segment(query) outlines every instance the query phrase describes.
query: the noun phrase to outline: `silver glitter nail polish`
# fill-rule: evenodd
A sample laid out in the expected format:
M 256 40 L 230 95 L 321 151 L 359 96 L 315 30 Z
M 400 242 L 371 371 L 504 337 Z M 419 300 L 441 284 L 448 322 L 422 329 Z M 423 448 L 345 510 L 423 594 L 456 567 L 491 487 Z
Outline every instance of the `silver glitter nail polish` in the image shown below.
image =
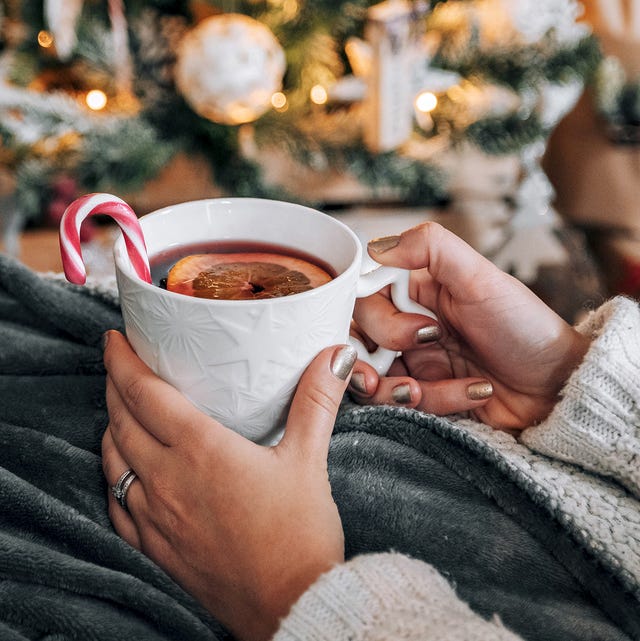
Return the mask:
M 360 372 L 356 372 L 351 376 L 350 384 L 351 388 L 357 392 L 364 394 L 368 391 L 366 390 L 365 375 Z
M 411 402 L 411 388 L 409 384 L 402 384 L 393 388 L 392 393 L 392 398 L 395 403 L 400 404 L 407 404 Z
M 417 330 L 415 338 L 417 344 L 421 344 L 431 342 L 438 340 L 441 336 L 441 331 L 439 326 L 435 325 L 424 327 Z
M 351 372 L 357 359 L 357 352 L 351 345 L 345 345 L 335 351 L 330 365 L 332 373 L 341 380 L 346 380 Z
M 392 236 L 383 237 L 371 240 L 368 244 L 368 248 L 372 250 L 373 252 L 378 254 L 383 253 L 395 247 L 399 244 L 400 240 L 400 236 L 396 235 Z
M 467 397 L 471 400 L 484 400 L 492 396 L 493 392 L 492 384 L 488 381 L 484 381 L 482 382 L 472 383 L 467 387 L 466 391 Z

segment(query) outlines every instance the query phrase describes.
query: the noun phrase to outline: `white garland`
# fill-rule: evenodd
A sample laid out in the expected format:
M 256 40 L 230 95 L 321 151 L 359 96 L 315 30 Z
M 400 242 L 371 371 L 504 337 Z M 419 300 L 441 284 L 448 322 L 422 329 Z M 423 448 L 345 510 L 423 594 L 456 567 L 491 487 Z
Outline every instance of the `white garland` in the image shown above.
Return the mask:
M 576 0 L 475 0 L 471 2 L 458 0 L 438 4 L 433 14 L 436 18 L 436 29 L 440 26 L 456 37 L 460 34 L 477 34 L 479 38 L 478 45 L 480 50 L 487 51 L 497 48 L 503 49 L 512 46 L 533 45 L 546 36 L 551 37 L 553 45 L 558 47 L 571 46 L 590 33 L 589 28 L 577 22 L 582 12 L 582 5 Z
M 583 11 L 582 6 L 575 0 L 495 0 L 500 9 L 508 15 L 513 26 L 522 36 L 528 44 L 535 43 L 552 30 L 558 43 L 567 45 L 575 43 L 585 35 L 585 27 L 576 23 Z
M 43 139 L 59 137 L 69 133 L 84 135 L 101 127 L 105 128 L 112 127 L 119 119 L 102 115 L 98 116 L 89 113 L 71 97 L 63 92 L 38 92 L 20 88 L 0 82 L 0 112 L 3 127 L 13 135 L 18 143 L 31 145 Z

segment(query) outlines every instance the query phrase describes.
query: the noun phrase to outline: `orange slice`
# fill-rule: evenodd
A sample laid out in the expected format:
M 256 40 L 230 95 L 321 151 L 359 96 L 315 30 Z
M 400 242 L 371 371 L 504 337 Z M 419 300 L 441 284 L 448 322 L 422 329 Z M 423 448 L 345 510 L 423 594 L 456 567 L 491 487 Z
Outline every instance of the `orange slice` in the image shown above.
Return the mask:
M 170 269 L 167 279 L 167 290 L 201 298 L 235 300 L 251 300 L 272 298 L 286 296 L 310 290 L 328 282 L 332 279 L 326 271 L 314 264 L 304 260 L 286 255 L 254 252 L 214 254 L 197 254 L 188 256 L 180 260 Z

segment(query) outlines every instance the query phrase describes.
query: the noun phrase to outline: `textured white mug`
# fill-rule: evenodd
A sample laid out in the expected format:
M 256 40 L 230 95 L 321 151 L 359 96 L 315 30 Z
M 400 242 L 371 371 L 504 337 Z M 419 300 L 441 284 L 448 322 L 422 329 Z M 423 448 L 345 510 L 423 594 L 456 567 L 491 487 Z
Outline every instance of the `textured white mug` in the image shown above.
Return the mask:
M 183 245 L 220 240 L 247 241 L 274 244 L 310 254 L 329 264 L 338 275 L 330 282 L 303 293 L 278 298 L 255 300 L 209 300 L 171 292 L 141 280 L 130 265 L 122 235 L 115 241 L 114 254 L 120 300 L 127 336 L 136 353 L 155 373 L 181 391 L 201 410 L 253 441 L 270 445 L 280 439 L 288 407 L 303 370 L 324 347 L 347 342 L 356 297 L 368 296 L 391 283 L 394 303 L 403 311 L 431 314 L 408 298 L 408 272 L 384 267 L 361 276 L 362 246 L 354 232 L 334 217 L 303 206 L 271 200 L 244 198 L 223 198 L 188 202 L 167 207 L 140 218 L 149 256 Z M 371 355 L 360 347 L 359 356 L 370 361 L 383 374 L 397 354 L 383 349 Z

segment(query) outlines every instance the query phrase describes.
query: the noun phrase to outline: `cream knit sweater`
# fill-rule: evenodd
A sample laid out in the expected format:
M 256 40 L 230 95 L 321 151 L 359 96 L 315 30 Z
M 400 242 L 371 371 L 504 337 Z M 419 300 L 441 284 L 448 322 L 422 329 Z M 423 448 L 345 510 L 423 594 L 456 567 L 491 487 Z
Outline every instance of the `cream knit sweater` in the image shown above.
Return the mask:
M 519 443 L 508 443 L 503 434 L 493 437 L 480 427 L 477 437 L 505 443 L 505 461 L 516 448 L 521 448 L 517 458 L 520 466 L 525 461 L 532 476 L 544 477 L 545 457 L 557 459 L 549 464 L 557 467 L 559 461 L 615 479 L 640 499 L 640 337 L 640 309 L 636 303 L 624 298 L 616 298 L 592 313 L 577 329 L 593 338 L 591 347 L 583 362 L 570 378 L 554 411 L 542 424 L 524 430 Z M 476 614 L 458 598 L 449 583 L 429 564 L 395 553 L 385 553 L 359 556 L 321 576 L 296 603 L 272 641 L 385 641 L 389 639 L 424 641 L 446 639 L 450 641 L 509 641 L 521 638 L 502 626 L 498 618 L 488 621 Z M 629 561 L 628 572 L 638 573 L 636 557 Z M 474 427 L 467 422 L 466 428 L 473 432 Z M 631 497 L 634 510 L 637 502 Z

